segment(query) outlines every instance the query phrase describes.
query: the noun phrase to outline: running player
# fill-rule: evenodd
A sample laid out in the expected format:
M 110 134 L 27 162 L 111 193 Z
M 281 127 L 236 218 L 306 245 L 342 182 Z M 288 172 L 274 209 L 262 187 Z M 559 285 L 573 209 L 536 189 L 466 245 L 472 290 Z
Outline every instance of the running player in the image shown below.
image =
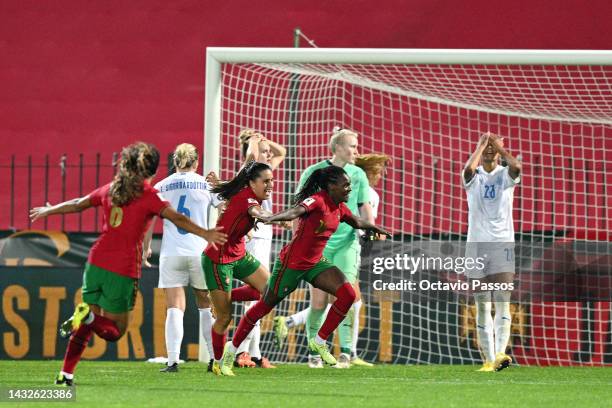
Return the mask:
M 348 200 L 347 205 L 354 215 L 358 215 L 373 224 L 372 212 L 369 202 L 369 189 L 367 177 L 363 170 L 353 164 L 357 156 L 358 136 L 355 132 L 345 129 L 335 128 L 329 144 L 333 157 L 310 166 L 301 175 L 298 190 L 302 188 L 305 182 L 315 170 L 334 165 L 343 168 L 348 175 L 351 183 L 351 193 Z M 323 256 L 345 274 L 348 282 L 352 284 L 357 297 L 358 302 L 361 298 L 357 279 L 360 263 L 360 245 L 358 237 L 354 229 L 348 224 L 342 223 L 327 244 Z M 327 305 L 331 300 L 326 292 L 313 287 L 311 289 L 310 306 L 307 321 L 307 334 L 309 341 L 313 339 L 320 327 L 324 317 Z M 340 324 L 338 330 L 341 352 L 336 368 L 350 368 L 350 356 L 352 345 L 352 337 L 354 318 L 352 308 L 345 321 Z M 287 325 L 283 317 L 277 317 L 275 321 L 274 328 L 278 346 L 281 347 L 287 334 Z M 319 356 L 312 354 L 309 358 L 309 368 L 322 368 L 323 364 Z
M 467 194 L 469 211 L 468 232 L 466 257 L 485 259 L 484 269 L 474 268 L 466 272 L 468 279 L 497 283 L 512 283 L 514 278 L 515 266 L 513 253 L 514 247 L 514 231 L 512 211 L 514 187 L 520 182 L 521 163 L 504 149 L 503 140 L 497 136 L 488 132 L 481 137 L 475 150 L 463 169 L 462 178 Z M 499 371 L 509 366 L 512 360 L 505 352 L 510 337 L 511 319 L 509 303 L 511 291 L 494 291 L 495 316 L 493 321 L 491 314 L 491 291 L 477 291 L 474 295 L 476 305 L 477 337 L 485 359 L 483 366 L 479 371 Z M 497 163 L 500 156 L 509 164 L 506 168 Z
M 272 170 L 269 165 L 252 161 L 244 166 L 232 180 L 218 185 L 211 192 L 218 194 L 220 199 L 228 201 L 227 207 L 217 222 L 228 234 L 228 242 L 219 247 L 210 244 L 206 249 L 202 259 L 206 281 L 216 313 L 216 320 L 211 330 L 214 358 L 213 373 L 231 375 L 231 366 L 229 367 L 230 373 L 223 372 L 220 363 L 223 353 L 227 329 L 231 321 L 232 305 L 236 291 L 253 293 L 251 297 L 245 296 L 239 300 L 257 299 L 264 291 L 270 272 L 256 259 L 246 251 L 244 238 L 255 225 L 255 218 L 263 217 L 271 214 L 261 208 L 262 201 L 269 199 L 273 184 Z M 231 290 L 233 278 L 240 279 L 248 285 Z
M 167 311 L 165 326 L 165 336 L 168 359 L 167 366 L 159 371 L 166 372 L 177 372 L 181 345 L 184 331 L 183 320 L 186 304 L 185 287 L 192 286 L 199 312 L 200 326 L 210 356 L 209 369 L 212 370 L 212 346 L 211 329 L 214 321 L 211 311 L 210 301 L 202 267 L 201 256 L 208 243 L 203 239 L 176 227 L 169 220 L 164 220 L 163 235 L 160 254 L 159 277 L 159 287 L 164 289 Z M 217 207 L 223 202 L 210 192 L 210 187 L 205 178 L 197 173 L 199 155 L 194 145 L 184 143 L 177 146 L 173 155 L 173 162 L 176 172 L 155 185 L 155 189 L 179 212 L 185 215 L 201 227 L 208 228 L 208 214 L 211 207 Z M 151 240 L 149 233 L 145 241 L 145 253 L 147 257 L 151 254 L 150 244 Z M 152 234 L 153 224 L 149 230 Z
M 71 335 L 64 359 L 63 367 L 56 379 L 56 385 L 73 386 L 74 370 L 93 333 L 110 342 L 116 342 L 125 332 L 136 297 L 141 270 L 143 238 L 154 216 L 160 216 L 171 221 L 178 227 L 206 239 L 211 246 L 226 243 L 226 235 L 220 229 L 206 230 L 196 225 L 185 216 L 173 210 L 168 203 L 160 198 L 157 192 L 150 184 L 157 170 L 159 162 L 159 153 L 155 147 L 149 144 L 138 142 L 123 149 L 117 168 L 117 173 L 112 182 L 95 190 L 86 196 L 61 203 L 31 209 L 30 214 L 32 222 L 50 215 L 80 212 L 91 207 L 101 206 L 103 210 L 103 231 L 90 251 L 83 278 L 83 303 L 78 305 L 72 317 L 62 324 L 60 334 L 64 337 Z
M 365 173 L 367 177 L 369 185 L 369 203 L 372 208 L 373 219 L 377 218 L 380 197 L 373 187 L 378 186 L 385 171 L 387 165 L 390 160 L 389 156 L 382 154 L 373 153 L 358 156 L 355 161 L 355 165 L 362 169 Z M 351 359 L 350 361 L 352 365 L 372 367 L 372 364 L 361 359 L 357 354 L 357 346 L 359 330 L 359 321 L 360 311 L 362 304 L 362 300 L 357 300 L 353 305 L 352 313 L 354 320 L 352 336 Z M 287 329 L 305 324 L 309 311 L 309 307 L 292 315 L 285 320 L 285 324 Z M 386 235 L 375 235 L 374 239 L 385 239 Z M 282 317 L 275 320 L 277 326 L 283 319 Z M 329 309 L 329 304 L 325 311 L 326 314 Z M 360 233 L 363 239 L 363 230 Z
M 241 145 L 241 149 L 245 164 L 253 160 L 268 164 L 273 171 L 283 162 L 286 156 L 286 150 L 283 146 L 268 139 L 262 134 L 251 129 L 246 129 L 240 132 L 239 138 Z M 260 327 L 259 322 L 243 342 L 237 352 L 236 366 L 243 367 L 277 368 L 270 363 L 268 358 L 262 356 L 260 348 Z M 266 269 L 270 271 L 270 259 L 273 234 L 272 225 L 260 224 L 257 229 L 252 230 L 246 243 L 246 250 L 258 260 Z M 272 213 L 272 196 L 262 202 L 262 209 Z M 247 303 L 245 311 L 256 303 L 252 301 Z
M 347 223 L 354 228 L 368 229 L 381 234 L 389 233 L 365 220 L 355 216 L 344 203 L 348 201 L 351 190 L 351 182 L 345 170 L 336 166 L 329 166 L 313 171 L 296 197 L 297 206 L 274 215 L 258 217 L 264 222 L 287 221 L 299 219 L 297 229 L 291 242 L 283 248 L 277 260 L 265 294 L 241 319 L 232 341 L 227 343 L 223 358 L 223 367 L 226 375 L 232 375 L 231 370 L 237 348 L 259 320 L 271 311 L 275 306 L 296 289 L 301 280 L 305 280 L 315 287 L 336 297 L 320 330 L 308 343 L 310 351 L 317 354 L 328 364 L 334 365 L 338 362 L 329 351 L 326 342 L 327 338 L 345 317 L 354 302 L 356 295 L 352 285 L 347 280 L 345 274 L 329 261 L 323 254 L 326 244 L 341 222 Z

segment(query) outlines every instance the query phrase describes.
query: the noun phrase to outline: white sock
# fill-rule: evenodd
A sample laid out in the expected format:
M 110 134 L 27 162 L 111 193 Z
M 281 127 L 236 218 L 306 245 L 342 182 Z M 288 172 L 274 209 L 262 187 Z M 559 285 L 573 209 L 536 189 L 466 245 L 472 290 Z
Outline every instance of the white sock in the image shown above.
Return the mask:
M 74 378 L 74 374 L 73 373 L 69 373 L 62 371 L 60 371 L 60 375 L 61 373 L 65 378 L 69 379 L 73 379 Z
M 310 310 L 309 306 L 308 308 L 304 309 L 297 313 L 292 315 L 286 320 L 286 324 L 287 328 L 290 328 L 303 325 L 307 323 L 306 322 Z
M 495 306 L 494 331 L 495 331 L 495 353 L 505 353 L 509 341 L 511 329 L 511 323 L 510 302 L 511 292 L 507 291 L 493 291 L 493 298 Z
M 317 344 L 325 344 L 326 342 L 327 341 L 323 339 L 317 334 L 314 339 Z
M 261 359 L 260 340 L 260 322 L 258 321 L 251 332 L 251 337 L 249 352 L 252 358 Z
M 491 293 L 487 291 L 485 292 L 479 292 L 474 294 L 474 297 L 476 305 L 476 314 L 477 334 L 478 342 L 487 362 L 493 362 L 495 359 L 494 340 L 493 327 L 493 320 L 491 314 Z
M 227 343 L 228 351 L 232 353 L 236 353 L 237 352 L 237 348 L 233 345 L 232 341 L 228 341 Z
M 83 322 L 85 324 L 90 324 L 94 321 L 95 315 L 92 311 L 90 311 L 87 317 Z M 66 378 L 68 378 L 67 376 Z
M 199 308 L 200 325 L 201 331 L 206 343 L 207 350 L 211 359 L 214 358 L 214 354 L 212 342 L 212 336 L 211 334 L 212 326 L 214 323 L 214 319 L 211 312 L 211 308 Z
M 359 322 L 360 310 L 362 305 L 362 301 L 360 300 L 353 304 L 354 316 L 353 326 L 352 347 L 352 353 L 353 357 L 357 357 L 357 346 L 359 331 Z
M 165 333 L 166 345 L 168 356 L 168 367 L 178 362 L 180 353 L 180 349 L 184 333 L 183 328 L 183 318 L 184 312 L 177 308 L 168 308 L 165 327 Z

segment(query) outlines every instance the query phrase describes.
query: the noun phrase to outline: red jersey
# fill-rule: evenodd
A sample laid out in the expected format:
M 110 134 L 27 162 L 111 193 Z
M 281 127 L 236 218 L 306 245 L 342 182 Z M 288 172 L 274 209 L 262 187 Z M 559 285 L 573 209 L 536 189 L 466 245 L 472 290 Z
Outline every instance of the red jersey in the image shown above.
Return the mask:
M 88 263 L 115 273 L 133 278 L 140 278 L 144 235 L 149 228 L 154 216 L 159 216 L 163 209 L 170 205 L 167 201 L 162 200 L 155 189 L 145 182 L 142 195 L 132 200 L 126 205 L 119 207 L 113 205 L 110 196 L 110 183 L 93 191 L 88 195 L 92 206 L 101 206 L 103 210 L 103 228 L 102 233 L 89 252 Z
M 227 234 L 228 238 L 226 243 L 222 245 L 217 244 L 217 250 L 209 244 L 205 250 L 205 254 L 215 263 L 220 264 L 225 264 L 233 262 L 240 259 L 245 256 L 246 252 L 244 236 L 254 227 L 255 219 L 247 212 L 251 207 L 260 206 L 262 201 L 257 198 L 250 187 L 248 185 L 230 199 L 226 209 L 220 217 L 216 226 L 223 226 L 222 232 Z
M 303 270 L 310 269 L 320 261 L 325 247 L 330 237 L 337 229 L 340 223 L 352 219 L 352 213 L 345 203 L 335 204 L 326 191 L 320 191 L 304 200 L 300 205 L 306 209 L 306 214 L 301 217 L 296 231 L 291 242 L 282 249 L 280 255 L 281 262 L 290 269 Z

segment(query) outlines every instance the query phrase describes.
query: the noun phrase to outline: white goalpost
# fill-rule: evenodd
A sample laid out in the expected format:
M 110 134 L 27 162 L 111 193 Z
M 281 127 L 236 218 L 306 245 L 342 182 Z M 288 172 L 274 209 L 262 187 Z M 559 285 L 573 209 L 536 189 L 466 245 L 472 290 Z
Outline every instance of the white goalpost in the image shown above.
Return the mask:
M 241 129 L 253 128 L 287 148 L 287 159 L 275 173 L 274 212 L 289 206 L 301 172 L 311 164 L 331 156 L 327 146 L 334 125 L 357 131 L 360 153 L 379 152 L 391 157 L 392 163 L 377 190 L 382 199 L 377 222 L 393 232 L 394 239 L 380 247 L 380 253 L 407 253 L 423 242 L 436 242 L 440 248 L 460 247 L 467 231 L 467 205 L 459 174 L 482 132 L 490 131 L 505 137 L 508 149 L 523 162 L 522 183 L 515 189 L 514 216 L 517 246 L 517 276 L 523 295 L 513 298 L 513 319 L 510 352 L 520 364 L 555 365 L 589 364 L 596 365 L 612 364 L 611 257 L 608 244 L 612 236 L 612 65 L 612 51 L 362 49 L 207 48 L 206 52 L 204 171 L 216 171 L 223 180 L 232 177 L 241 165 L 238 136 Z M 396 281 L 408 278 L 396 269 L 380 277 L 374 276 L 365 256 L 360 277 L 364 304 L 361 314 L 358 350 L 368 361 L 394 363 L 480 363 L 480 358 L 475 338 L 474 311 L 468 297 L 452 293 L 442 298 L 373 288 L 375 279 Z M 291 329 L 286 350 L 273 349 L 271 315 L 262 322 L 262 352 L 274 361 L 305 362 L 305 331 L 301 328 Z M 303 285 L 272 313 L 287 315 L 308 306 L 308 290 Z M 275 229 L 273 259 L 290 237 L 288 232 Z

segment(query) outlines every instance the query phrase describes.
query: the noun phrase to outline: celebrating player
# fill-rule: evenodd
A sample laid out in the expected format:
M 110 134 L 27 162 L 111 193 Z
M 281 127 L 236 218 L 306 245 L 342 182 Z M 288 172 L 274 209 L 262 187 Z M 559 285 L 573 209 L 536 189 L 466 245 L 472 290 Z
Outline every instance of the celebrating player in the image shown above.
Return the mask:
M 170 221 L 164 220 L 163 235 L 160 254 L 159 277 L 159 287 L 164 289 L 167 311 L 165 327 L 165 335 L 168 358 L 167 366 L 160 371 L 165 372 L 177 372 L 183 333 L 183 318 L 186 305 L 185 287 L 192 286 L 199 312 L 200 327 L 208 348 L 209 356 L 213 356 L 211 333 L 213 321 L 207 288 L 202 267 L 201 257 L 207 243 L 204 239 L 174 226 Z M 155 189 L 179 212 L 187 216 L 198 225 L 208 229 L 208 214 L 210 207 L 217 207 L 221 204 L 216 195 L 211 193 L 209 185 L 204 177 L 196 173 L 198 166 L 198 153 L 194 145 L 184 143 L 177 146 L 172 157 L 176 172 L 155 185 Z M 150 247 L 153 224 L 145 240 L 145 256 L 149 257 L 152 251 Z M 209 370 L 212 370 L 212 357 L 209 363 Z
M 469 212 L 468 232 L 466 256 L 484 259 L 484 269 L 473 268 L 466 272 L 469 279 L 483 282 L 500 283 L 512 283 L 514 278 L 514 231 L 512 211 L 514 187 L 520 182 L 521 163 L 504 149 L 503 140 L 497 136 L 488 132 L 481 137 L 475 150 L 463 169 L 462 178 L 467 193 Z M 499 371 L 509 366 L 512 360 L 505 352 L 510 336 L 511 318 L 509 304 L 511 291 L 493 291 L 493 299 L 495 303 L 495 317 L 493 322 L 491 314 L 491 291 L 478 291 L 474 295 L 476 305 L 477 333 L 479 343 L 485 358 L 483 366 L 479 371 Z M 497 163 L 500 156 L 508 163 L 508 167 L 503 167 Z
M 311 352 L 318 355 L 328 364 L 335 365 L 337 361 L 327 348 L 326 340 L 345 317 L 354 302 L 356 295 L 352 285 L 348 282 L 344 273 L 323 256 L 324 249 L 330 237 L 337 229 L 341 222 L 347 223 L 353 228 L 367 229 L 382 234 L 389 234 L 375 225 L 354 215 L 344 203 L 348 201 L 351 190 L 351 182 L 345 170 L 336 166 L 330 166 L 313 171 L 296 197 L 297 206 L 274 215 L 258 217 L 264 222 L 287 221 L 299 219 L 297 229 L 291 242 L 283 248 L 275 264 L 264 298 L 258 301 L 241 319 L 232 341 L 227 343 L 223 359 L 223 367 L 231 368 L 237 348 L 259 320 L 272 310 L 275 306 L 296 289 L 301 280 L 305 280 L 315 287 L 336 297 L 321 328 L 308 344 Z
M 245 164 L 253 160 L 268 164 L 273 171 L 282 163 L 286 155 L 286 149 L 279 144 L 268 139 L 260 133 L 250 129 L 244 129 L 239 136 L 242 154 L 245 159 Z M 238 349 L 236 363 L 240 367 L 248 367 L 275 368 L 266 357 L 262 357 L 260 347 L 260 328 L 259 321 Z M 269 271 L 269 268 L 273 233 L 272 225 L 259 224 L 257 229 L 252 230 L 246 244 L 246 250 L 252 255 Z M 262 209 L 272 213 L 272 198 L 262 201 Z M 249 309 L 256 303 L 252 301 L 245 306 Z
M 230 364 L 228 372 L 226 366 L 220 367 L 220 362 L 223 355 L 227 329 L 231 321 L 232 300 L 236 300 L 234 294 L 238 292 L 251 292 L 239 300 L 258 299 L 264 291 L 269 275 L 269 270 L 250 254 L 246 252 L 244 238 L 254 226 L 256 218 L 260 218 L 271 214 L 260 207 L 263 200 L 269 199 L 273 184 L 272 170 L 268 164 L 253 161 L 244 166 L 234 178 L 213 188 L 212 192 L 217 193 L 220 199 L 229 201 L 217 224 L 223 227 L 228 234 L 228 241 L 220 247 L 210 245 L 206 248 L 203 260 L 206 281 L 216 313 L 216 319 L 211 331 L 214 357 L 213 370 L 215 374 L 233 375 Z M 233 277 L 239 279 L 248 284 L 243 287 L 231 291 Z
M 72 317 L 62 324 L 60 334 L 65 337 L 71 334 L 62 369 L 56 379 L 56 385 L 72 386 L 74 370 L 93 333 L 108 341 L 115 342 L 124 334 L 136 297 L 141 270 L 143 238 L 154 216 L 160 216 L 171 221 L 178 227 L 206 239 L 211 246 L 226 243 L 226 235 L 217 228 L 213 230 L 203 229 L 170 207 L 168 202 L 161 199 L 150 183 L 157 170 L 159 162 L 159 153 L 155 147 L 146 143 L 138 142 L 123 149 L 116 174 L 112 182 L 95 190 L 86 196 L 61 203 L 31 209 L 30 216 L 32 221 L 51 215 L 79 212 L 98 205 L 103 208 L 103 231 L 90 251 L 83 278 L 82 294 L 84 303 L 78 305 Z
M 343 168 L 348 175 L 351 185 L 351 192 L 346 205 L 354 215 L 359 215 L 373 225 L 372 211 L 369 202 L 369 187 L 367 177 L 363 170 L 354 165 L 357 156 L 358 134 L 350 130 L 335 128 L 329 144 L 333 157 L 329 160 L 324 160 L 309 167 L 301 174 L 298 191 L 304 186 L 305 182 L 315 170 L 334 165 Z M 360 263 L 360 246 L 358 237 L 351 225 L 342 223 L 328 241 L 323 254 L 330 262 L 343 272 L 356 293 L 356 300 L 360 302 L 360 292 L 357 279 Z M 311 290 L 310 306 L 307 318 L 307 334 L 309 341 L 313 339 L 320 327 L 325 314 L 327 304 L 331 303 L 327 293 L 313 286 Z M 352 336 L 354 320 L 353 309 L 341 324 L 338 330 L 340 342 L 341 353 L 336 368 L 350 368 L 350 355 L 352 347 Z M 287 334 L 288 325 L 283 317 L 276 317 L 274 325 L 277 346 L 282 347 L 283 341 Z M 323 364 L 319 356 L 312 353 L 309 357 L 309 368 L 322 368 Z M 289 319 L 289 327 L 298 322 L 293 319 Z

